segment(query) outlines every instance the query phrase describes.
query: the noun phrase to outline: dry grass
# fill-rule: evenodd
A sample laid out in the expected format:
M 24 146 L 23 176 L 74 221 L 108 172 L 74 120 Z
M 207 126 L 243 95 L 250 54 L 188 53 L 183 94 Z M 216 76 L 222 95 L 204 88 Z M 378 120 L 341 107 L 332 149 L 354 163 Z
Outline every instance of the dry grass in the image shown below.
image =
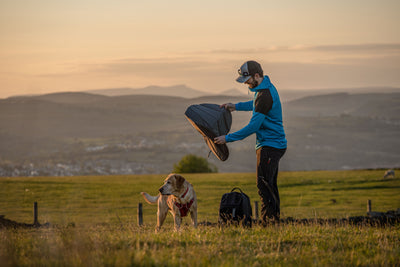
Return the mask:
M 181 233 L 172 232 L 172 220 L 168 220 L 160 235 L 154 233 L 156 207 L 144 204 L 144 227 L 138 227 L 136 221 L 137 203 L 141 200 L 139 192 L 144 190 L 154 194 L 162 181 L 162 175 L 144 175 L 137 176 L 33 178 L 0 178 L 0 193 L 3 197 L 0 201 L 1 211 L 7 218 L 22 222 L 32 222 L 32 202 L 39 201 L 39 221 L 52 223 L 49 227 L 28 229 L 24 228 L 14 229 L 6 228 L 0 229 L 0 266 L 396 266 L 400 265 L 400 225 L 381 227 L 344 224 L 283 224 L 264 228 L 257 225 L 250 229 L 232 227 L 223 229 L 202 225 L 195 229 L 185 225 Z M 400 179 L 381 179 L 381 171 L 344 171 L 340 172 L 308 172 L 282 173 L 279 179 L 283 217 L 307 218 L 320 217 L 326 218 L 365 215 L 367 199 L 372 199 L 374 210 L 384 211 L 400 207 Z M 249 195 L 252 201 L 258 200 L 253 174 L 190 174 L 184 175 L 195 187 L 199 201 L 199 221 L 217 222 L 219 199 L 234 186 L 239 186 Z M 190 223 L 187 218 L 183 223 Z

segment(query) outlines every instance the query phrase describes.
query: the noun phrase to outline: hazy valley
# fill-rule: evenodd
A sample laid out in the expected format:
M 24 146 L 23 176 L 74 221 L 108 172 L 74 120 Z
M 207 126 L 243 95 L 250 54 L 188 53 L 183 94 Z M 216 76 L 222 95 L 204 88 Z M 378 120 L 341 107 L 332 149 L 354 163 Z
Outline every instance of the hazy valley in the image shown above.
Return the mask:
M 138 94 L 118 95 L 97 94 L 89 93 L 62 93 L 34 96 L 25 96 L 0 99 L 0 176 L 76 175 L 89 174 L 121 174 L 166 173 L 171 171 L 173 165 L 185 155 L 191 153 L 208 158 L 209 151 L 200 134 L 189 124 L 184 115 L 186 108 L 192 104 L 236 102 L 251 100 L 251 95 L 232 94 L 231 96 L 201 96 L 192 98 L 151 94 L 147 95 Z M 400 93 L 359 93 L 355 94 L 337 93 L 321 95 L 303 95 L 296 99 L 286 92 L 282 92 L 284 123 L 288 141 L 288 150 L 281 162 L 281 170 L 325 170 L 371 168 L 391 168 L 400 166 Z M 220 172 L 253 172 L 255 167 L 255 136 L 250 136 L 245 141 L 228 144 L 230 156 L 226 162 L 220 162 L 211 154 L 208 160 L 217 166 Z M 250 117 L 250 112 L 234 112 L 232 132 L 246 125 Z M 184 87 L 179 90 L 188 90 Z

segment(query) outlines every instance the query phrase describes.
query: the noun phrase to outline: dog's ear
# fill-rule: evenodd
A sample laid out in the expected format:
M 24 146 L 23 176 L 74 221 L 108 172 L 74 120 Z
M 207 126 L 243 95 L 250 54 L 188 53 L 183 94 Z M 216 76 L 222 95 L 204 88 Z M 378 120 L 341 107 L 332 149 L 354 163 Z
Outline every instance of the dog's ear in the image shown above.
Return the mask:
M 182 176 L 178 174 L 175 174 L 176 184 L 177 189 L 181 189 L 182 188 L 185 181 L 185 178 Z

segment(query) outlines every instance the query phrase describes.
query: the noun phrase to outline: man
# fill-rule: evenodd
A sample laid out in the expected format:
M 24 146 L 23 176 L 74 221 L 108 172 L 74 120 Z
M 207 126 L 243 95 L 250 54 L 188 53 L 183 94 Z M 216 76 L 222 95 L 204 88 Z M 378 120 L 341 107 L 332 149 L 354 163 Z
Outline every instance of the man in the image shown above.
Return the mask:
M 272 221 L 279 221 L 280 215 L 280 202 L 277 181 L 279 162 L 286 150 L 287 143 L 282 121 L 282 111 L 280 99 L 277 90 L 271 82 L 268 76 L 264 75 L 260 64 L 254 61 L 247 61 L 242 65 L 238 71 L 240 76 L 235 81 L 247 84 L 250 91 L 254 92 L 254 99 L 247 102 L 240 102 L 235 104 L 227 103 L 220 106 L 232 111 L 253 111 L 252 116 L 247 126 L 233 133 L 227 135 L 219 136 L 214 139 L 214 143 L 221 144 L 241 140 L 252 134 L 256 133 L 257 177 L 257 182 L 258 192 L 261 198 L 261 212 L 263 224 Z

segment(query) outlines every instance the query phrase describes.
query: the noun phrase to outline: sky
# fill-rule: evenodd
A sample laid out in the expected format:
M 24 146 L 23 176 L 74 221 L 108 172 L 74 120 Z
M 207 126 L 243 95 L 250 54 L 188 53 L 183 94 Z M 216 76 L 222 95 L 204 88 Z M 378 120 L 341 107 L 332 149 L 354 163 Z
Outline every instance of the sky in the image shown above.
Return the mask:
M 373 87 L 378 86 L 400 87 L 400 0 L 344 0 L 330 1 L 324 0 L 280 1 L 258 0 L 205 0 L 199 1 L 177 0 L 142 0 L 0 0 L 0 98 L 17 95 L 113 88 L 139 88 L 152 85 L 165 86 L 184 84 L 194 89 L 213 93 L 235 88 L 248 92 L 246 87 L 235 82 L 239 66 L 249 59 L 260 62 L 265 72 L 278 89 L 308 89 L 321 90 L 331 88 Z

